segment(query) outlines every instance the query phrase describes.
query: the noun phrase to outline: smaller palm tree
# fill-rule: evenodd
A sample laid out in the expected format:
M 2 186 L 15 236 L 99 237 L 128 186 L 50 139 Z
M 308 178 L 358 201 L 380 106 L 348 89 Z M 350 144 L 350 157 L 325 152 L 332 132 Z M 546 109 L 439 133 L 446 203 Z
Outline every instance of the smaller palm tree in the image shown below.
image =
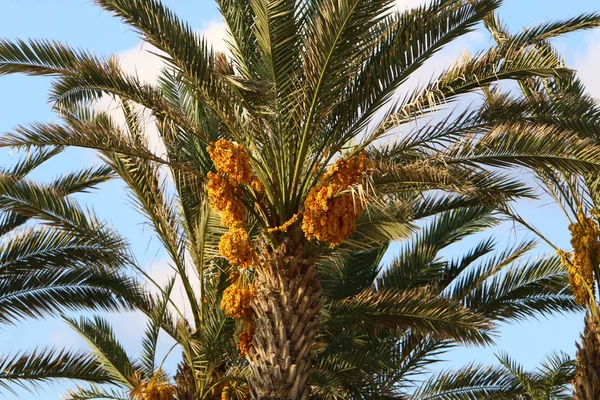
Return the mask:
M 575 400 L 586 400 L 600 398 L 600 329 L 597 308 L 597 290 L 600 286 L 600 220 L 598 212 L 600 208 L 600 181 L 596 174 L 583 171 L 569 173 L 551 168 L 543 171 L 537 168 L 536 174 L 541 186 L 561 207 L 568 221 L 573 251 L 569 253 L 561 249 L 545 237 L 541 232 L 510 210 L 506 212 L 540 237 L 556 250 L 569 272 L 571 285 L 578 303 L 588 308 L 584 332 L 577 353 L 577 372 L 573 383 Z M 539 124 L 542 131 L 550 125 L 561 130 L 567 130 L 597 146 L 600 141 L 600 106 L 597 101 L 586 93 L 584 85 L 572 73 L 545 79 L 532 77 L 520 81 L 520 88 L 523 95 L 519 101 L 514 101 L 508 93 L 488 92 L 488 100 L 499 104 L 505 112 L 510 112 L 518 119 L 528 120 L 535 124 Z M 512 35 L 493 13 L 483 19 L 488 29 L 497 43 L 521 42 L 529 33 Z M 560 55 L 547 39 L 530 42 L 529 50 L 542 55 L 551 55 L 561 61 Z M 576 18 L 570 23 L 578 23 Z

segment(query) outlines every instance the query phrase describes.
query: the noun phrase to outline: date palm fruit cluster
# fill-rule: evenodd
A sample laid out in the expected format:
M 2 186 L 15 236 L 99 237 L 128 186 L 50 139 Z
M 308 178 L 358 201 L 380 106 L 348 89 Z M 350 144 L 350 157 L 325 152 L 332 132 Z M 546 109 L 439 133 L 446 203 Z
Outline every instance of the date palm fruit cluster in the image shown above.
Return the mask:
M 221 216 L 221 224 L 231 229 L 223 235 L 219 244 L 219 253 L 232 265 L 244 270 L 249 268 L 255 263 L 256 253 L 251 243 L 246 227 L 246 219 L 244 203 L 241 198 L 244 192 L 239 185 L 253 185 L 253 175 L 249 156 L 242 146 L 224 139 L 220 139 L 209 146 L 208 151 L 218 173 L 208 173 L 208 194 L 211 205 Z M 242 355 L 246 354 L 251 345 L 253 328 L 252 315 L 250 304 L 255 295 L 255 289 L 243 281 L 237 272 L 231 275 L 237 277 L 233 282 L 223 293 L 221 307 L 227 316 L 242 320 L 244 327 L 243 331 L 240 335 L 239 347 Z
M 365 153 L 361 152 L 358 156 L 337 160 L 321 178 L 320 182 L 311 189 L 306 198 L 302 228 L 305 235 L 308 239 L 316 239 L 329 243 L 331 247 L 335 247 L 347 239 L 355 230 L 356 222 L 364 210 L 362 202 L 347 189 L 359 183 L 367 169 L 369 163 Z
M 241 387 L 234 381 L 229 383 L 222 386 L 221 391 L 220 398 L 221 400 L 244 399 L 249 399 L 248 395 L 247 390 Z
M 142 400 L 175 400 L 175 388 L 167 382 L 162 382 L 154 377 L 144 384 L 142 391 Z
M 595 293 L 594 274 L 595 266 L 600 259 L 600 230 L 597 223 L 591 218 L 587 216 L 580 210 L 576 215 L 577 221 L 569 225 L 569 230 L 571 234 L 571 244 L 573 249 L 572 253 L 568 253 L 561 250 L 557 251 L 564 265 L 568 268 L 569 274 L 569 278 L 575 297 L 576 302 L 582 306 L 586 306 L 594 299 L 590 296 Z

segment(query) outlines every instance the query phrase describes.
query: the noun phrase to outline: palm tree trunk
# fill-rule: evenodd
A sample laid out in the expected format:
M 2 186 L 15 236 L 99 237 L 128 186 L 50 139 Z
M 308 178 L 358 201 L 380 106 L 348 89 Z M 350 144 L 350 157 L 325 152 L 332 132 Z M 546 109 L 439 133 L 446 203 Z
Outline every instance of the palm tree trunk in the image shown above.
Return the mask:
M 250 379 L 250 389 L 254 399 L 306 399 L 309 394 L 308 380 L 312 361 L 311 351 L 319 328 L 319 317 L 321 306 L 321 290 L 313 258 L 306 254 L 301 244 L 292 245 L 289 240 L 274 251 L 261 251 L 259 258 L 259 267 L 254 281 L 257 293 L 253 303 L 255 329 L 252 347 L 248 355 L 252 375 Z
M 584 332 L 581 337 L 581 343 L 577 345 L 577 363 L 575 379 L 573 383 L 574 395 L 574 400 L 589 400 L 600 399 L 600 328 L 599 324 L 600 320 L 598 317 L 588 316 Z

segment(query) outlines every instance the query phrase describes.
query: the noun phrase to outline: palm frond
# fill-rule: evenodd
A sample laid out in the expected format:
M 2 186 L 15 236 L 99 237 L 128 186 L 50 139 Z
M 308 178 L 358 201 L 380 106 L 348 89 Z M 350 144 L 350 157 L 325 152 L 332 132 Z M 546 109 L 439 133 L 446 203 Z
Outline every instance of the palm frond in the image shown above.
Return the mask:
M 385 269 L 377 280 L 378 287 L 387 288 L 404 289 L 430 282 L 433 277 L 437 278 L 446 264 L 439 261 L 438 256 L 440 250 L 472 234 L 494 226 L 500 221 L 492 214 L 492 210 L 486 207 L 471 207 L 458 209 L 440 214 L 410 242 L 405 247 L 400 255 Z
M 350 80 L 348 91 L 348 100 L 336 106 L 333 114 L 348 113 L 348 107 L 353 114 L 350 119 L 355 124 L 347 135 L 353 135 L 360 131 L 391 98 L 399 87 L 428 60 L 446 45 L 473 30 L 474 26 L 500 5 L 499 1 L 480 1 L 467 3 L 449 0 L 442 1 L 438 0 L 424 6 L 405 11 L 380 22 L 375 32 L 378 36 L 369 49 L 371 53 L 355 78 Z
M 37 349 L 32 351 L 0 357 L 0 387 L 14 392 L 14 385 L 30 390 L 32 385 L 38 386 L 44 383 L 49 383 L 57 379 L 77 380 L 98 383 L 105 383 L 110 381 L 110 377 L 103 369 L 96 357 L 87 353 L 52 349 Z
M 323 322 L 325 329 L 330 326 L 342 325 L 354 321 L 367 327 L 373 325 L 392 328 L 401 327 L 421 332 L 427 332 L 442 338 L 450 338 L 466 343 L 484 344 L 491 340 L 489 333 L 493 328 L 493 324 L 485 318 L 449 300 L 433 295 L 424 289 L 399 291 L 387 289 L 382 291 L 366 290 L 357 296 L 350 299 L 331 301 L 326 305 L 327 317 Z
M 335 299 L 341 299 L 350 297 L 356 295 L 366 288 L 370 287 L 378 274 L 380 270 L 380 262 L 383 256 L 388 249 L 388 245 L 379 247 L 374 247 L 358 253 L 344 250 L 339 251 L 322 258 L 318 263 L 318 267 L 322 286 L 326 295 L 330 298 Z
M 123 347 L 118 341 L 112 329 L 107 321 L 99 316 L 91 318 L 81 317 L 78 321 L 73 319 L 65 318 L 65 321 L 89 343 L 98 362 L 111 380 L 127 387 L 133 388 L 138 386 L 142 377 L 141 373 L 138 368 L 137 364 L 130 359 Z
M 568 19 L 548 22 L 524 29 L 524 32 L 513 36 L 510 40 L 516 43 L 525 43 L 529 45 L 534 45 L 539 44 L 559 36 L 576 31 L 589 30 L 600 26 L 600 13 L 586 13 Z
M 125 242 L 117 233 L 108 228 L 91 213 L 87 213 L 73 200 L 67 197 L 57 196 L 55 192 L 44 187 L 24 180 L 14 183 L 9 178 L 0 177 L 0 192 L 2 196 L 0 200 L 0 208 L 32 218 L 40 219 L 46 224 L 59 229 L 67 230 L 72 233 L 95 240 L 101 245 L 108 249 L 117 249 L 122 250 Z M 121 257 L 122 262 L 127 262 L 126 252 L 114 252 Z
M 32 153 L 28 152 L 26 157 L 18 161 L 15 166 L 9 169 L 4 167 L 0 168 L 0 174 L 9 175 L 13 176 L 17 180 L 22 178 L 51 158 L 59 154 L 64 150 L 60 147 L 51 147 L 44 149 L 39 149 Z
M 516 265 L 506 270 L 504 274 L 497 274 L 467 295 L 465 299 L 465 304 L 474 309 L 497 320 L 503 321 L 506 317 L 512 321 L 524 320 L 528 318 L 559 313 L 578 311 L 582 308 L 575 303 L 568 285 L 568 274 L 558 257 L 548 257 L 531 261 L 523 265 Z
M 239 72 L 245 79 L 259 79 L 259 75 L 261 71 L 260 64 L 261 55 L 258 51 L 257 38 L 253 31 L 254 27 L 254 12 L 252 8 L 251 2 L 241 2 L 234 0 L 216 0 L 222 15 L 228 27 L 229 35 L 228 39 L 229 47 L 233 57 L 233 61 Z
M 28 40 L 30 41 L 18 40 L 10 41 L 6 39 L 0 39 L 0 75 L 19 73 L 23 73 L 31 75 L 47 75 L 54 76 L 75 73 L 80 63 L 85 60 L 98 60 L 88 53 L 83 51 L 78 51 L 68 46 L 58 42 L 46 40 Z
M 481 365 L 469 365 L 455 371 L 445 371 L 433 376 L 422 385 L 410 398 L 416 400 L 476 400 L 484 398 L 498 400 L 515 400 L 521 398 L 523 391 L 513 376 L 500 366 L 488 367 Z
M 78 192 L 83 193 L 95 188 L 96 185 L 105 182 L 113 177 L 112 171 L 106 167 L 101 167 L 97 168 L 91 168 L 60 176 L 46 186 L 46 190 L 51 193 L 54 192 L 56 196 L 67 195 L 73 194 Z M 26 223 L 31 217 L 0 208 L 2 212 L 0 216 L 0 236 L 8 233 L 18 228 Z M 30 168 L 34 168 L 35 161 L 31 160 L 31 165 L 29 162 L 19 163 L 15 166 L 11 172 L 6 174 L 13 179 L 19 179 L 20 176 L 29 172 Z
M 507 48 L 500 47 L 492 49 L 459 62 L 423 87 L 416 89 L 397 104 L 369 135 L 364 145 L 371 143 L 382 135 L 415 117 L 437 110 L 441 105 L 450 103 L 460 96 L 480 89 L 498 81 L 509 79 L 519 79 L 538 76 L 542 77 L 567 76 L 572 72 L 556 59 L 556 54 L 540 54 L 525 51 L 522 46 L 511 46 Z
M 60 313 L 66 310 L 98 309 L 107 310 L 131 309 L 138 304 L 141 295 L 138 283 L 113 266 L 121 266 L 120 261 L 112 251 L 84 240 L 78 240 L 72 236 L 56 229 L 28 229 L 13 236 L 0 245 L 0 323 L 13 323 L 26 317 L 43 317 Z
M 154 376 L 156 372 L 156 355 L 160 331 L 169 303 L 169 299 L 175 283 L 175 279 L 171 279 L 165 286 L 162 293 L 162 298 L 160 298 L 155 306 L 150 310 L 151 312 L 144 335 L 142 339 L 142 353 L 140 359 L 140 363 L 145 375 L 148 376 Z
M 65 398 L 67 400 L 90 400 L 94 399 L 111 400 L 130 400 L 131 398 L 128 393 L 112 389 L 104 388 L 100 386 L 95 385 L 91 385 L 85 388 L 79 387 L 75 390 L 70 390 L 67 394 Z
M 67 400 L 90 400 L 94 399 L 125 400 L 130 400 L 129 394 L 125 392 L 112 389 L 104 388 L 100 386 L 94 385 L 90 385 L 89 387 L 83 388 L 79 387 L 75 390 L 72 390 L 68 392 L 65 398 Z

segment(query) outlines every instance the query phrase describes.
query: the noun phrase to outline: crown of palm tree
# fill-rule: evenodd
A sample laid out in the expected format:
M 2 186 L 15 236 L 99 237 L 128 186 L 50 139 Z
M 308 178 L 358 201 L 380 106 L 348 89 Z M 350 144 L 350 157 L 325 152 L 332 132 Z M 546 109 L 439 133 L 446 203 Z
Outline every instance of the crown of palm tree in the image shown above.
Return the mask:
M 191 311 L 190 322 L 169 300 L 170 287 L 160 288 L 160 297 L 137 302 L 151 318 L 150 337 L 155 338 L 161 327 L 181 345 L 192 388 L 197 398 L 239 389 L 226 382 L 249 379 L 251 393 L 257 397 L 302 398 L 324 386 L 320 379 L 349 393 L 385 391 L 394 392 L 399 387 L 382 383 L 387 372 L 379 372 L 367 363 L 353 375 L 344 376 L 344 365 L 358 365 L 379 349 L 393 349 L 398 358 L 414 352 L 428 354 L 446 340 L 468 343 L 486 343 L 493 320 L 525 317 L 536 312 L 575 307 L 569 296 L 562 294 L 561 279 L 550 278 L 539 286 L 529 281 L 565 273 L 555 259 L 533 264 L 505 283 L 494 268 L 462 275 L 465 265 L 436 271 L 435 253 L 422 244 L 400 267 L 379 271 L 379 259 L 391 241 L 407 238 L 418 219 L 439 214 L 439 220 L 485 214 L 513 199 L 533 195 L 528 188 L 499 168 L 519 166 L 542 172 L 586 173 L 598 170 L 600 150 L 591 138 L 578 135 L 568 117 L 541 100 L 534 110 L 529 99 L 502 96 L 491 84 L 503 80 L 547 82 L 572 75 L 556 52 L 539 50 L 553 36 L 600 25 L 600 16 L 594 14 L 534 27 L 519 35 L 501 36 L 491 17 L 500 0 L 441 0 L 407 12 L 392 12 L 393 0 L 254 1 L 218 1 L 229 30 L 230 57 L 213 52 L 202 38 L 157 0 L 97 0 L 98 5 L 124 20 L 162 53 L 168 67 L 155 87 L 123 72 L 114 58 L 105 59 L 51 41 L 0 41 L 0 74 L 19 73 L 54 76 L 51 98 L 63 122 L 22 126 L 0 138 L 0 146 L 20 147 L 75 146 L 96 149 L 113 171 L 123 179 L 159 237 L 181 281 Z M 103 319 L 69 321 L 90 340 L 111 379 L 140 396 L 156 374 L 150 338 L 143 367 L 128 360 Z M 493 31 L 498 42 L 485 51 L 462 60 L 418 89 L 402 90 L 408 78 L 446 44 L 467 33 L 484 20 Z M 218 243 L 230 237 L 216 214 L 241 203 L 245 229 L 257 255 L 250 269 L 231 264 Z M 251 319 L 235 322 L 218 307 L 224 288 L 233 281 L 235 285 L 254 285 Z M 241 155 L 236 166 L 243 169 L 246 156 L 254 186 L 220 167 L 213 152 L 221 139 Z M 88 102 L 109 94 L 119 99 L 126 124 L 121 128 L 105 113 L 93 111 Z M 433 116 L 463 95 L 484 92 L 483 104 L 452 111 L 422 126 L 413 124 L 416 119 Z M 150 152 L 140 115 L 140 105 L 154 116 L 166 154 Z M 346 234 L 331 240 L 308 240 L 316 234 L 305 226 L 322 218 L 345 227 Z M 255 335 L 246 361 L 235 354 L 231 332 L 242 329 Z M 549 293 L 542 303 L 512 292 L 511 285 Z M 354 180 L 339 173 L 358 159 L 367 161 Z M 208 198 L 217 178 L 231 186 L 220 199 Z M 366 338 L 371 342 L 361 351 L 347 351 Z M 333 218 L 328 210 L 346 206 L 346 213 Z M 493 306 L 493 299 L 507 295 L 507 304 Z M 413 289 L 411 279 L 424 279 L 426 283 Z M 466 231 L 490 225 L 480 221 Z M 419 257 L 430 272 L 420 272 Z M 327 207 L 316 201 L 323 192 Z M 392 371 L 392 383 L 403 375 Z

